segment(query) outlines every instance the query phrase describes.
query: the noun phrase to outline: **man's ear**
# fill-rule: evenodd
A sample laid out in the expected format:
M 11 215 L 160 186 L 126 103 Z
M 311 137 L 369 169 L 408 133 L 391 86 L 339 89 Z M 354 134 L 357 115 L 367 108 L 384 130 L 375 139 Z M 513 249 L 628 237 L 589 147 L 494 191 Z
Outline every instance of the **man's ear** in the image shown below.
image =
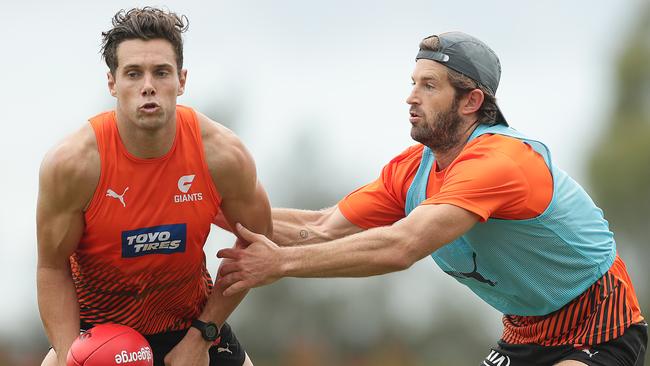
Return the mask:
M 475 113 L 479 110 L 482 105 L 485 98 L 484 93 L 480 89 L 476 88 L 467 93 L 467 95 L 462 99 L 462 103 L 459 107 L 459 111 L 463 114 L 467 115 Z
M 179 89 L 177 95 L 177 96 L 181 96 L 184 92 L 187 78 L 187 71 L 186 69 L 182 69 L 179 74 Z
M 107 75 L 108 82 L 107 82 L 110 94 L 114 97 L 116 97 L 115 83 L 115 79 L 111 71 L 109 71 L 108 70 Z

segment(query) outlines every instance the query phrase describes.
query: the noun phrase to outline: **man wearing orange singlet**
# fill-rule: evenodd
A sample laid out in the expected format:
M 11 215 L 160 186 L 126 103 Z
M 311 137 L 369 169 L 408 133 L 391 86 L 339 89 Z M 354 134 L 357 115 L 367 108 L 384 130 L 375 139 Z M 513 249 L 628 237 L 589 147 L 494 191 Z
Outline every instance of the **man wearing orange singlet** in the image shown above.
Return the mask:
M 231 223 L 241 222 L 267 235 L 272 232 L 270 208 L 265 191 L 257 179 L 254 161 L 240 140 L 230 130 L 188 107 L 177 105 L 177 97 L 184 93 L 188 71 L 183 68 L 183 46 L 181 34 L 187 29 L 187 19 L 172 12 L 147 7 L 118 12 L 113 19 L 113 28 L 103 33 L 103 56 L 108 66 L 108 89 L 116 99 L 115 109 L 96 116 L 47 154 L 41 166 L 37 214 L 38 258 L 37 277 L 39 310 L 52 347 L 42 364 L 64 366 L 68 349 L 81 330 L 103 323 L 120 323 L 135 328 L 147 338 L 152 347 L 155 366 L 251 365 L 250 361 L 225 320 L 245 295 L 223 297 L 223 287 L 213 284 L 205 263 L 203 248 L 214 217 L 220 213 Z M 245 241 L 238 240 L 234 247 L 244 246 Z
M 377 180 L 349 194 L 334 207 L 317 212 L 286 209 L 273 209 L 274 242 L 239 225 L 238 233 L 252 244 L 247 248 L 222 249 L 217 256 L 234 260 L 221 268 L 219 279 L 227 295 L 272 282 L 282 277 L 342 277 L 371 276 L 405 269 L 426 256 L 431 256 L 439 267 L 503 314 L 503 336 L 480 364 L 484 366 L 573 365 L 643 365 L 648 331 L 623 261 L 617 256 L 615 241 L 601 210 L 596 207 L 585 191 L 553 162 L 547 146 L 510 128 L 494 100 L 502 68 L 495 53 L 480 40 L 458 31 L 428 37 L 421 42 L 412 78 L 413 88 L 406 101 L 410 106 L 411 137 L 420 144 L 410 147 L 387 164 Z

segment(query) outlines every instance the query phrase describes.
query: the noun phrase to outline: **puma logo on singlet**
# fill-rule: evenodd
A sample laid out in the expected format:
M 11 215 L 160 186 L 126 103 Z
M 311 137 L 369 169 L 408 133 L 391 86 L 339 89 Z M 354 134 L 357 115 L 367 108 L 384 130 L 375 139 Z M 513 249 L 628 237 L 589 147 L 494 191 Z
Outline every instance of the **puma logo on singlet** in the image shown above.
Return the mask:
M 226 347 L 218 347 L 217 350 L 218 353 L 227 352 L 231 354 L 233 354 L 233 353 L 229 348 L 229 343 L 226 343 Z
M 582 349 L 582 351 L 589 355 L 589 358 L 591 358 L 598 353 L 600 352 L 598 351 L 597 351 L 593 353 L 588 349 Z
M 124 199 L 125 192 L 128 191 L 129 187 L 126 187 L 122 194 L 120 195 L 119 195 L 114 191 L 112 189 L 108 189 L 106 195 L 106 196 L 117 199 L 121 202 L 124 207 L 126 207 L 126 205 Z
M 482 283 L 485 283 L 493 287 L 498 283 L 487 279 L 484 276 L 477 272 L 477 265 L 476 260 L 477 254 L 473 251 L 473 263 L 474 267 L 472 271 L 470 272 L 444 271 L 446 273 L 457 278 L 471 278 L 476 280 Z

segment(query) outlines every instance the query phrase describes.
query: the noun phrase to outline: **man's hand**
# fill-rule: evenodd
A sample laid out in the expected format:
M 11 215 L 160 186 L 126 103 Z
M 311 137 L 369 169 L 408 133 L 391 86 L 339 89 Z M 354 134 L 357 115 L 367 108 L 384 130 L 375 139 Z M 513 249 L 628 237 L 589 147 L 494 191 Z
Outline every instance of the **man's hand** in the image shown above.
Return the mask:
M 233 248 L 219 250 L 217 254 L 217 258 L 224 258 L 230 261 L 222 264 L 217 281 L 219 283 L 226 288 L 223 293 L 226 297 L 251 288 L 261 286 L 272 283 L 282 277 L 283 269 L 282 249 L 266 237 L 260 234 L 254 233 L 250 231 L 238 223 L 235 227 L 242 238 L 250 243 L 245 249 L 240 245 Z
M 181 341 L 165 356 L 164 361 L 165 366 L 209 366 L 209 355 L 208 351 L 212 344 L 204 340 L 198 330 L 194 328 L 190 328 L 187 333 Z

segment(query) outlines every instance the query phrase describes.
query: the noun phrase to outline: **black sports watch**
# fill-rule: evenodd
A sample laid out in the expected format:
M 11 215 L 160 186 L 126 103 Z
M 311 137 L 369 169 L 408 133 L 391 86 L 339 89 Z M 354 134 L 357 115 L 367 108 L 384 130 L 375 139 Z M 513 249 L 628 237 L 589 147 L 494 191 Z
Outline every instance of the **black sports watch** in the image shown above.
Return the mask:
M 214 342 L 219 336 L 219 330 L 218 326 L 214 323 L 210 322 L 204 322 L 196 319 L 192 321 L 191 326 L 197 329 L 201 332 L 203 338 L 207 341 Z

